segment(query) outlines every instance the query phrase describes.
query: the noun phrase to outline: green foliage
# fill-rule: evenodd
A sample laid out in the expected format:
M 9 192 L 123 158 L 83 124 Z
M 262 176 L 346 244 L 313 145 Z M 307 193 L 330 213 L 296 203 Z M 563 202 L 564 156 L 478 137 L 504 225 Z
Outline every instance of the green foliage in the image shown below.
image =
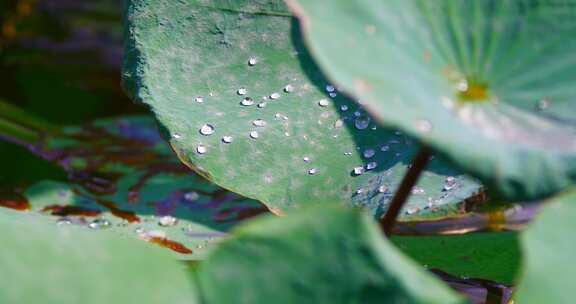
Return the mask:
M 184 266 L 159 249 L 148 246 L 140 242 L 120 237 L 109 232 L 97 233 L 70 226 L 57 226 L 48 218 L 30 214 L 24 214 L 4 209 L 0 213 L 0 240 L 3 248 L 0 252 L 0 267 L 2 268 L 0 302 L 5 303 L 42 303 L 51 304 L 74 303 L 128 303 L 132 304 L 157 303 L 196 303 L 196 292 L 191 279 Z
M 320 0 L 289 0 L 303 23 L 310 49 L 318 63 L 333 81 L 364 102 L 366 107 L 384 123 L 398 128 L 432 146 L 460 167 L 485 181 L 490 188 L 513 200 L 544 198 L 576 182 L 576 92 L 572 86 L 576 78 L 576 0 L 458 1 L 394 0 L 331 1 Z
M 574 219 L 576 215 L 576 191 L 571 191 L 549 200 L 548 205 L 535 221 L 522 235 L 521 240 L 524 257 L 524 272 L 516 296 L 519 303 L 525 304 L 548 303 L 556 303 L 561 304 L 573 303 L 574 299 L 570 292 L 575 286 L 573 278 L 576 271 L 576 267 L 572 260 L 575 252 L 574 232 L 576 225 Z
M 520 251 L 517 232 L 492 232 L 490 233 L 471 233 L 459 235 L 417 236 L 393 236 L 391 240 L 399 249 L 422 265 L 430 269 L 439 269 L 454 275 L 470 278 L 480 278 L 511 285 L 515 283 L 515 279 L 520 272 Z
M 283 218 L 268 217 L 256 220 L 240 227 L 235 234 L 235 238 L 225 241 L 198 267 L 196 275 L 203 300 L 209 303 L 270 303 L 271 299 L 276 303 L 460 303 L 464 302 L 438 280 L 401 254 L 392 244 L 385 240 L 376 225 L 370 218 L 355 211 L 325 206 L 300 211 Z
M 382 215 L 418 145 L 402 134 L 381 128 L 363 108 L 331 86 L 316 66 L 302 44 L 299 26 L 281 1 L 177 1 L 131 0 L 127 10 L 127 41 L 124 71 L 125 86 L 135 99 L 150 105 L 158 120 L 171 136 L 170 143 L 183 162 L 215 183 L 246 196 L 260 200 L 275 212 L 281 213 L 297 207 L 317 203 L 345 204 L 370 209 L 374 215 Z M 480 190 L 479 184 L 449 167 L 437 158 L 428 166 L 403 215 L 443 216 L 460 212 L 457 204 Z

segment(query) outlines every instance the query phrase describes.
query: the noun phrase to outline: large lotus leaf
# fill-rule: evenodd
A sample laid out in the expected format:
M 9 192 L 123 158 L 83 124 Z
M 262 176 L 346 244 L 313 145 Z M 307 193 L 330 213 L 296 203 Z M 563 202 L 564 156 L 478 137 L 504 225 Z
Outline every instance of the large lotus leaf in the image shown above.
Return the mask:
M 131 0 L 127 9 L 127 41 L 124 75 L 126 88 L 138 100 L 150 105 L 159 121 L 169 134 L 170 142 L 182 161 L 214 182 L 243 195 L 260 200 L 275 212 L 282 212 L 298 206 L 313 203 L 341 203 L 369 208 L 378 216 L 384 211 L 417 147 L 410 139 L 397 132 L 388 131 L 378 126 L 364 110 L 329 84 L 303 48 L 298 24 L 280 0 L 209 1 L 205 0 L 173 1 Z M 409 215 L 426 215 L 441 216 L 458 211 L 456 204 L 479 190 L 479 185 L 436 159 L 428 168 L 405 211 Z
M 0 253 L 0 266 L 2 270 L 0 299 L 0 303 L 43 303 L 50 304 L 73 303 L 131 303 L 135 304 L 152 303 L 197 303 L 196 289 L 184 266 L 159 249 L 148 246 L 140 242 L 120 237 L 109 232 L 96 233 L 69 226 L 56 226 L 45 217 L 2 209 L 0 213 L 0 239 L 2 246 Z
M 573 183 L 576 179 L 576 91 L 574 87 L 576 74 L 576 0 L 457 1 L 397 0 L 328 1 L 324 0 L 289 0 L 303 23 L 311 51 L 325 72 L 348 92 L 358 97 L 370 111 L 385 123 L 403 130 L 443 153 L 460 167 L 477 176 L 510 199 L 535 199 L 549 195 Z
M 277 303 L 462 303 L 461 299 L 435 278 L 402 254 L 384 238 L 375 222 L 367 216 L 356 211 L 331 207 L 310 207 L 281 218 L 268 217 L 254 220 L 238 229 L 235 237 L 225 241 L 199 265 L 196 274 L 201 296 L 207 303 L 270 303 L 271 299 Z
M 151 118 L 134 117 L 95 121 L 79 127 L 64 128 L 58 135 L 32 151 L 61 166 L 68 173 L 68 181 L 43 180 L 22 189 L 19 197 L 0 196 L 0 206 L 33 211 L 58 216 L 60 223 L 78 224 L 89 228 L 110 230 L 143 239 L 171 249 L 187 259 L 200 259 L 210 244 L 221 239 L 232 226 L 245 219 L 266 211 L 261 204 L 222 189 L 196 175 L 180 163 L 164 141 L 159 137 L 155 122 Z
M 574 233 L 576 226 L 574 219 L 576 215 L 576 190 L 551 199 L 548 206 L 543 209 L 534 222 L 521 236 L 522 251 L 524 256 L 524 273 L 517 291 L 517 296 L 518 303 L 526 304 L 539 303 L 574 303 L 574 298 L 570 293 L 576 286 L 574 279 L 576 272 L 576 266 L 573 261 L 576 248 L 576 242 L 574 242 Z

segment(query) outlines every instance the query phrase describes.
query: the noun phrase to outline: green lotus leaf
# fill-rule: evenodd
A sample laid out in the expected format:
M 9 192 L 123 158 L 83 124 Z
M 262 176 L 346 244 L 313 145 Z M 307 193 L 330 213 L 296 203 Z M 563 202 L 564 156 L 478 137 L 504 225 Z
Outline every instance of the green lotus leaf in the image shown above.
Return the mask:
M 463 303 L 462 299 L 439 280 L 406 257 L 384 238 L 375 222 L 369 217 L 354 210 L 336 208 L 332 206 L 315 206 L 280 218 L 268 217 L 257 219 L 238 228 L 235 232 L 236 237 L 225 241 L 216 249 L 195 270 L 201 297 L 208 303 L 269 303 L 272 298 L 277 303 Z
M 576 181 L 576 91 L 573 86 L 576 76 L 576 0 L 457 1 L 395 0 L 384 1 L 370 0 L 355 1 L 289 0 L 295 12 L 300 16 L 311 52 L 321 67 L 333 81 L 361 100 L 363 105 L 385 124 L 399 128 L 440 152 L 459 167 L 481 179 L 490 188 L 509 199 L 540 199 L 563 189 Z
M 49 218 L 32 214 L 25 214 L 3 208 L 0 212 L 0 222 L 2 249 L 0 253 L 0 264 L 3 274 L 0 280 L 4 290 L 0 294 L 0 303 L 43 303 L 50 304 L 73 303 L 128 303 L 132 304 L 155 303 L 198 303 L 195 285 L 181 263 L 173 259 L 163 251 L 132 239 L 127 239 L 109 232 L 96 233 L 78 227 L 55 225 Z
M 381 128 L 363 108 L 331 86 L 313 62 L 302 44 L 299 26 L 281 0 L 208 1 L 204 0 L 175 1 L 133 0 L 128 2 L 126 17 L 127 38 L 124 74 L 125 87 L 134 99 L 149 105 L 170 139 L 170 143 L 183 162 L 218 185 L 263 202 L 274 212 L 279 213 L 314 203 L 345 204 L 370 209 L 377 217 L 383 213 L 417 148 L 411 139 L 399 133 Z M 428 168 L 402 216 L 423 217 L 440 217 L 459 212 L 458 204 L 479 190 L 479 184 L 436 159 Z
M 548 204 L 538 216 L 532 225 L 520 237 L 524 259 L 523 272 L 516 294 L 517 302 L 522 304 L 543 303 L 556 303 L 560 304 L 573 302 L 570 292 L 574 287 L 574 277 L 576 273 L 576 266 L 572 263 L 575 243 L 573 242 L 575 225 L 574 219 L 576 212 L 576 192 L 572 190 L 571 192 L 564 193 L 549 200 Z

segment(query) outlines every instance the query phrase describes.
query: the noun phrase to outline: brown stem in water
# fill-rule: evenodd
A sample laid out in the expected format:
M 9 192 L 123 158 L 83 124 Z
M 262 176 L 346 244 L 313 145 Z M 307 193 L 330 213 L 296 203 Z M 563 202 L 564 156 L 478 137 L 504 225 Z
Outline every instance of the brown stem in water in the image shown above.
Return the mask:
M 422 146 L 414 158 L 410 167 L 405 175 L 392 200 L 388 209 L 383 217 L 379 220 L 382 229 L 386 236 L 390 236 L 394 227 L 398 216 L 404 205 L 411 193 L 412 189 L 417 182 L 419 178 L 429 161 L 431 154 L 427 147 Z

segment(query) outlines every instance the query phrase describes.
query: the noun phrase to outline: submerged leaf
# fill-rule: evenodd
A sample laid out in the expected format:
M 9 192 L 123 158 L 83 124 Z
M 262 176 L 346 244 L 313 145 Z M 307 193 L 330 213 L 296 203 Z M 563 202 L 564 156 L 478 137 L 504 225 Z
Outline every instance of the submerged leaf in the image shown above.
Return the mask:
M 210 245 L 226 235 L 228 229 L 241 221 L 266 211 L 265 207 L 257 202 L 219 188 L 193 173 L 179 162 L 158 134 L 154 120 L 147 118 L 133 117 L 98 121 L 79 127 L 65 128 L 56 139 L 52 139 L 43 145 L 33 149 L 34 152 L 60 165 L 68 174 L 68 181 L 44 180 L 24 188 L 18 196 L 0 195 L 0 206 L 15 209 L 35 211 L 60 217 L 59 222 L 81 225 L 94 229 L 110 229 L 122 234 L 131 235 L 173 250 L 188 259 L 199 259 Z

